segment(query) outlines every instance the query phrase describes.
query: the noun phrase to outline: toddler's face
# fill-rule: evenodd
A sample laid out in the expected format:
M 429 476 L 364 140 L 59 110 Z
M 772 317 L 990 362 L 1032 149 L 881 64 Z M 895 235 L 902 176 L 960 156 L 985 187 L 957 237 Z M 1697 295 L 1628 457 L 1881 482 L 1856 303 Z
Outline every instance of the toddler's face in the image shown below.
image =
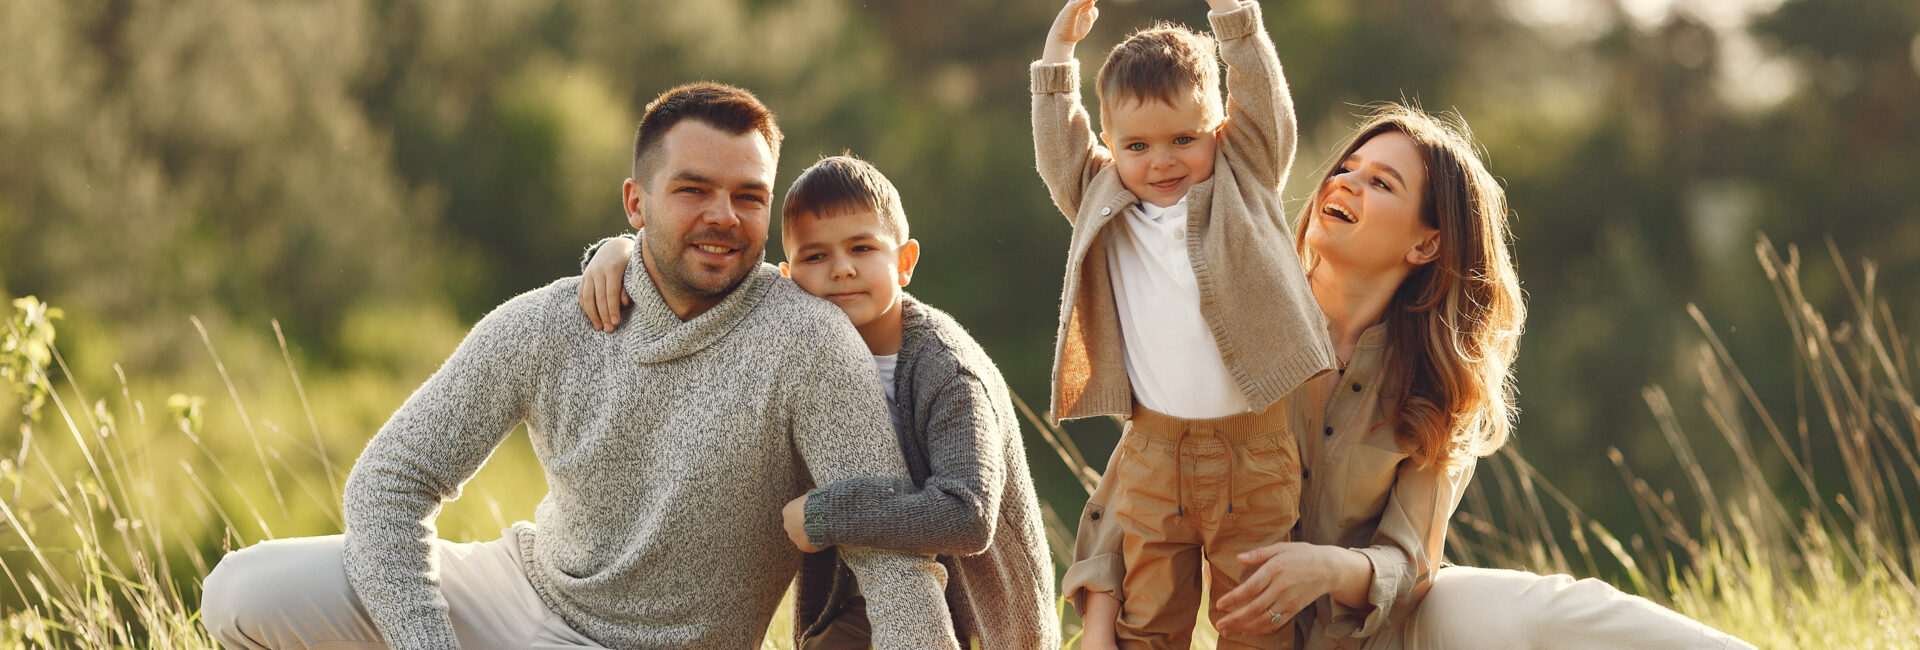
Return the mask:
M 1142 200 L 1164 208 L 1181 200 L 1194 184 L 1207 180 L 1212 175 L 1218 138 L 1218 120 L 1190 96 L 1182 96 L 1171 105 L 1154 99 L 1121 99 L 1103 106 L 1104 139 L 1112 152 L 1123 186 Z
M 827 299 L 847 314 L 856 328 L 865 327 L 900 309 L 900 290 L 910 279 L 911 265 L 903 242 L 897 242 L 883 229 L 878 215 L 869 209 L 823 217 L 807 215 L 787 221 L 787 261 L 781 265 L 782 270 L 808 293 Z

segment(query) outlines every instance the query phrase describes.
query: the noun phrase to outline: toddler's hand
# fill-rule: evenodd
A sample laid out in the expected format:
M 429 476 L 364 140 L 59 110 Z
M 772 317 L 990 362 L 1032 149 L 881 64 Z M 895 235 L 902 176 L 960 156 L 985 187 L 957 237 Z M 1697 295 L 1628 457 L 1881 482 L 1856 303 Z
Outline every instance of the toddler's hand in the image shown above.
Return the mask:
M 790 540 L 799 549 L 807 553 L 818 553 L 821 549 L 812 545 L 807 536 L 804 525 L 807 495 L 803 495 L 791 501 L 784 507 L 782 512 L 784 528 Z
M 1094 0 L 1068 0 L 1050 29 L 1042 60 L 1048 63 L 1063 63 L 1071 59 L 1073 46 L 1087 36 L 1099 13 Z
M 579 304 L 596 329 L 613 332 L 620 322 L 622 308 L 631 304 L 631 298 L 622 287 L 627 267 L 635 246 L 634 240 L 624 237 L 615 237 L 605 241 L 595 253 L 582 277 L 578 290 Z

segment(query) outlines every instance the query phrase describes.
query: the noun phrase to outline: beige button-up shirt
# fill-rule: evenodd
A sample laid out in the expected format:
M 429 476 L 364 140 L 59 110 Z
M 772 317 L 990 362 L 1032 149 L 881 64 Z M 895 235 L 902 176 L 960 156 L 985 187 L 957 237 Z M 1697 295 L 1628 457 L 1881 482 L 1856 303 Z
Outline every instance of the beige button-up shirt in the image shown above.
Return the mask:
M 1371 608 L 1351 608 L 1324 597 L 1297 618 L 1304 649 L 1359 648 L 1374 634 L 1399 624 L 1411 613 L 1440 564 L 1449 521 L 1473 472 L 1471 463 L 1451 471 L 1441 466 L 1420 468 L 1398 444 L 1380 393 L 1387 327 L 1383 322 L 1366 329 L 1346 370 L 1316 377 L 1288 395 L 1290 419 L 1300 446 L 1303 468 L 1302 517 L 1295 531 L 1295 541 L 1351 547 L 1366 555 L 1374 570 L 1368 597 Z M 1313 409 L 1317 395 L 1326 394 L 1329 382 L 1336 382 L 1324 410 Z

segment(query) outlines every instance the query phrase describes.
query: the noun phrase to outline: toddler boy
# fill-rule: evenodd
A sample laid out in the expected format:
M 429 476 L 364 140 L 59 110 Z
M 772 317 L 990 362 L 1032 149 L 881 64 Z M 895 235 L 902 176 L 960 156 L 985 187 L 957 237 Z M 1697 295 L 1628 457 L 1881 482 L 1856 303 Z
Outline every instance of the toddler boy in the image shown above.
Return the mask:
M 1122 600 L 1112 633 L 1121 647 L 1187 648 L 1201 598 L 1201 562 L 1205 559 L 1216 597 L 1241 583 L 1237 554 L 1284 540 L 1297 519 L 1301 480 L 1297 448 L 1279 401 L 1285 393 L 1333 365 L 1324 323 L 1292 246 L 1279 195 L 1295 149 L 1295 122 L 1280 65 L 1256 4 L 1209 0 L 1211 22 L 1231 93 L 1222 110 L 1214 39 L 1164 23 L 1132 34 L 1109 53 L 1096 83 L 1102 114 L 1098 139 L 1079 97 L 1078 64 L 1072 52 L 1097 15 L 1093 0 L 1070 0 L 1052 25 L 1042 58 L 1030 69 L 1037 167 L 1057 206 L 1072 224 L 1053 381 L 1052 417 L 1060 420 L 1113 414 L 1127 418 L 1122 438 L 1081 518 L 1074 561 L 1062 589 L 1081 607 L 1091 591 Z M 1220 639 L 1220 647 L 1284 647 L 1292 633 Z M 1103 644 L 1105 621 L 1089 620 L 1088 643 Z

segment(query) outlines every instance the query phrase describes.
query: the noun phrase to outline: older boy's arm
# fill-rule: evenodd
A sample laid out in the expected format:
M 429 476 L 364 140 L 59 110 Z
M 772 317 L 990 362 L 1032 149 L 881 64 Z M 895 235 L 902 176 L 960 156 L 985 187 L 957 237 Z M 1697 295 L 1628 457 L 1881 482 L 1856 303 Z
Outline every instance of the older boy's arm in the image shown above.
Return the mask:
M 807 498 L 805 526 L 809 541 L 818 548 L 833 545 L 865 546 L 910 552 L 964 556 L 983 552 L 992 541 L 1007 476 L 1004 455 L 1009 435 L 1019 434 L 998 420 L 983 382 L 962 371 L 938 390 L 923 435 L 929 455 L 931 474 L 919 490 L 908 480 L 884 478 L 856 478 L 815 489 Z
M 1294 107 L 1274 45 L 1264 28 L 1260 5 L 1248 2 L 1234 6 L 1234 0 L 1208 0 L 1213 10 L 1208 14 L 1214 33 L 1220 44 L 1221 57 L 1228 67 L 1226 140 L 1222 147 L 1230 165 L 1236 172 L 1248 174 L 1276 190 L 1283 186 L 1295 154 L 1297 131 Z
M 389 646 L 396 648 L 445 648 L 457 645 L 446 601 L 441 593 L 431 544 L 437 533 L 433 521 L 444 501 L 453 499 L 500 442 L 529 412 L 534 386 L 537 343 L 543 330 L 539 294 L 529 293 L 503 304 L 477 324 L 446 363 L 402 405 L 368 444 L 351 471 L 344 490 L 345 568 L 348 579 Z
M 822 335 L 823 345 L 799 361 L 808 371 L 789 406 L 792 440 L 818 486 L 864 476 L 906 479 L 905 464 L 885 411 L 885 400 L 865 347 L 846 320 L 838 320 Z M 851 546 L 838 549 L 856 576 L 868 604 L 874 646 L 881 648 L 958 648 L 943 593 L 946 570 L 930 557 Z
M 1068 0 L 1049 33 L 1042 58 L 1030 67 L 1030 87 L 1033 97 L 1032 117 L 1037 167 L 1057 207 L 1070 221 L 1075 220 L 1084 188 L 1098 172 L 1111 162 L 1111 155 L 1100 145 L 1091 128 L 1090 117 L 1080 99 L 1079 64 L 1073 55 L 1074 45 L 1086 35 L 1098 13 L 1092 0 Z
M 1366 638 L 1398 624 L 1412 612 L 1424 594 L 1442 559 L 1449 521 L 1472 477 L 1473 467 L 1469 465 L 1451 472 L 1440 466 L 1418 468 L 1410 461 L 1403 462 L 1370 547 L 1357 549 L 1373 567 L 1373 579 L 1367 590 L 1367 606 L 1353 607 L 1332 598 L 1330 636 Z

